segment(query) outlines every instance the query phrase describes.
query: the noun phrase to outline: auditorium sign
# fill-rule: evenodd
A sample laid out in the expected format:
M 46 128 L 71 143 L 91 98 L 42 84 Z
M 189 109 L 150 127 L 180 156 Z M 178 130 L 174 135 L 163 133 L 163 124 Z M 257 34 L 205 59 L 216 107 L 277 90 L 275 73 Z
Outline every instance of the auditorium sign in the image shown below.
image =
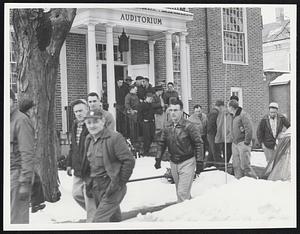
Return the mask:
M 158 25 L 162 25 L 162 20 L 161 18 L 157 18 L 146 16 L 137 15 L 131 14 L 122 14 L 120 20 L 135 22 L 142 23 L 153 24 Z

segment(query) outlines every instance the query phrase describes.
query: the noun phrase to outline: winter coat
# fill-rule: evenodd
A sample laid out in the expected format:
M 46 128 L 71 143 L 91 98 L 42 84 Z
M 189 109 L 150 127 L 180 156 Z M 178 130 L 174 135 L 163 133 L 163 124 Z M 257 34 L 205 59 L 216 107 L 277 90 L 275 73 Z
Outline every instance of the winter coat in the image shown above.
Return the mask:
M 276 137 L 274 137 L 272 131 L 269 119 L 269 115 L 265 115 L 260 122 L 258 126 L 256 134 L 257 134 L 257 138 L 259 142 L 259 143 L 263 143 L 267 148 L 274 149 L 274 148 L 276 144 L 276 139 L 280 133 L 281 133 L 284 126 L 287 128 L 291 127 L 290 126 L 290 124 L 286 117 L 285 118 L 282 114 L 278 114 L 277 117 L 277 128 Z
M 219 112 L 220 111 L 216 108 L 213 108 L 209 113 L 207 117 L 208 121 L 207 122 L 207 134 L 210 135 L 215 136 L 217 132 L 217 119 Z
M 107 174 L 114 183 L 118 183 L 123 186 L 129 179 L 132 173 L 135 164 L 135 160 L 127 145 L 124 137 L 119 133 L 106 128 L 103 129 L 103 134 L 98 138 L 97 145 L 100 149 L 102 153 L 103 157 L 103 162 L 105 170 Z M 94 138 L 89 134 L 86 138 L 85 143 L 85 147 L 83 163 L 81 168 L 84 178 L 88 178 L 90 174 L 89 162 L 87 158 L 87 152 L 90 142 Z
M 23 183 L 28 184 L 32 183 L 34 172 L 35 153 L 34 146 L 34 128 L 32 122 L 28 116 L 21 112 L 16 108 L 10 114 L 10 168 L 11 172 L 15 171 L 19 171 L 18 176 L 11 179 L 11 186 L 18 186 L 19 183 Z
M 226 143 L 231 143 L 232 141 L 231 129 L 233 116 L 224 108 L 219 112 L 216 122 L 217 126 L 217 132 L 215 138 L 215 143 L 223 143 L 225 142 L 224 131 L 224 117 L 226 114 Z
M 76 138 L 77 128 L 78 124 L 77 120 L 75 120 L 72 127 L 70 148 L 68 156 L 66 160 L 66 166 L 71 168 L 74 169 L 74 175 L 78 177 L 81 177 L 81 168 L 82 160 L 84 152 L 84 145 L 86 137 L 89 133 L 87 129 L 85 124 L 83 124 L 82 129 L 82 131 L 80 137 L 79 142 L 77 145 Z
M 117 86 L 116 89 L 116 103 L 121 106 L 124 106 L 125 104 L 125 98 L 129 91 L 128 92 L 128 87 L 124 84 L 120 87 Z
M 238 107 L 238 108 L 234 116 L 233 117 L 231 132 L 233 138 L 233 142 L 234 144 L 238 144 L 239 142 L 243 142 L 247 145 L 251 144 L 252 136 L 253 129 L 250 117 L 245 111 L 243 111 L 241 107 Z
M 141 104 L 140 102 L 139 111 L 141 119 L 141 120 L 145 120 L 154 121 L 154 110 L 152 106 L 152 103 L 142 102 Z
M 125 98 L 125 108 L 126 112 L 133 110 L 138 110 L 140 102 L 138 97 L 137 94 L 128 93 Z
M 172 162 L 177 164 L 182 162 L 195 156 L 197 161 L 203 161 L 204 157 L 203 152 L 203 142 L 200 133 L 195 125 L 191 122 L 187 120 L 182 117 L 175 127 L 173 123 L 168 122 L 162 131 L 161 137 L 158 141 L 158 150 L 156 158 L 161 158 L 167 146 L 170 154 L 170 159 Z
M 171 96 L 173 98 L 177 98 L 175 99 L 179 98 L 178 93 L 178 92 L 174 90 L 172 91 L 168 91 L 168 90 L 164 92 L 163 95 L 163 99 L 165 104 L 169 105 L 170 101 Z
M 155 94 L 154 96 L 153 94 L 153 97 L 152 106 L 155 114 L 163 114 L 163 105 L 162 107 L 160 97 Z
M 207 116 L 203 113 L 202 112 L 200 117 L 199 118 L 198 114 L 195 113 L 191 115 L 188 120 L 195 124 L 199 130 L 201 136 L 206 135 L 207 127 Z

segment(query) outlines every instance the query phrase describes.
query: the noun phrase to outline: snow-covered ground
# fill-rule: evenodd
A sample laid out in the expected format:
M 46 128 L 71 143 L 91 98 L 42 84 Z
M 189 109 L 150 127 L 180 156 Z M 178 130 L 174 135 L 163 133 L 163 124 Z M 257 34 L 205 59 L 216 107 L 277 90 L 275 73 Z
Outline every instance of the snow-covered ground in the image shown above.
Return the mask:
M 294 187 L 290 182 L 258 180 L 246 177 L 238 180 L 227 173 L 227 184 L 225 174 L 223 171 L 213 171 L 203 173 L 194 181 L 192 189 L 192 199 L 179 204 L 172 205 L 160 211 L 149 213 L 143 215 L 139 214 L 136 218 L 126 220 L 121 223 L 113 225 L 125 226 L 131 228 L 137 227 L 142 228 L 158 228 L 167 225 L 167 228 L 173 227 L 186 228 L 217 227 L 221 225 L 223 227 L 238 227 L 243 224 L 243 227 L 263 226 L 272 227 L 277 225 L 285 227 L 291 226 L 295 219 L 295 204 L 293 199 Z M 71 222 L 77 222 L 86 218 L 85 211 L 75 203 L 72 197 L 72 177 L 67 176 L 65 171 L 59 171 L 59 175 L 61 183 L 60 190 L 62 194 L 60 201 L 53 203 L 46 203 L 46 209 L 30 215 L 30 223 L 36 228 L 45 224 L 56 224 L 58 229 L 62 223 L 70 225 Z M 176 194 L 174 184 L 167 183 L 166 178 L 127 183 L 127 193 L 121 204 L 121 210 L 124 212 L 152 206 L 157 206 L 176 201 Z M 160 175 L 164 174 L 169 166 L 169 162 L 162 162 L 162 168 L 157 171 L 154 167 L 154 158 L 145 157 L 137 159 L 133 174 L 130 179 Z M 264 154 L 260 152 L 252 152 L 251 164 L 259 166 L 266 166 Z M 91 224 L 80 223 L 76 224 L 73 223 L 73 228 L 96 227 Z M 155 226 L 151 225 L 152 222 L 156 222 Z M 183 225 L 185 222 L 189 222 L 190 224 Z

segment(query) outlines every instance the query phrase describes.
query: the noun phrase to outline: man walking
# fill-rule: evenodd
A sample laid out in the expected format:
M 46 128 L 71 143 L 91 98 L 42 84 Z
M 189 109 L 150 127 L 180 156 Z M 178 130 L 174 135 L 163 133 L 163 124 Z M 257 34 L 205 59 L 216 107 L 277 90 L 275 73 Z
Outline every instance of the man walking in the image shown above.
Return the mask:
M 257 176 L 250 164 L 251 149 L 252 133 L 253 129 L 250 117 L 238 104 L 237 100 L 230 100 L 228 104 L 228 110 L 233 116 L 231 133 L 233 138 L 232 147 L 232 162 L 234 170 L 234 174 L 237 179 L 239 179 L 244 176 L 248 176 L 250 177 L 257 178 Z
M 133 155 L 129 150 L 125 140 L 121 134 L 106 127 L 105 126 L 105 119 L 102 110 L 97 109 L 95 110 L 90 110 L 85 117 L 85 123 L 90 134 L 86 137 L 84 160 L 89 160 L 90 176 L 92 179 L 92 191 L 93 195 L 96 200 L 97 209 L 92 222 L 117 222 L 121 221 L 121 215 L 120 204 L 126 193 L 126 184 L 132 173 L 135 162 Z M 82 170 L 83 175 L 87 173 Z
M 189 117 L 189 121 L 190 121 L 195 124 L 198 128 L 202 139 L 203 140 L 204 156 L 207 148 L 208 148 L 208 144 L 206 136 L 207 130 L 207 118 L 206 114 L 202 112 L 202 108 L 201 105 L 198 104 L 194 106 L 194 113 Z
M 103 107 L 98 94 L 94 92 L 90 92 L 92 93 L 89 93 L 87 98 L 88 100 L 89 109 L 92 110 L 98 109 L 103 110 L 104 116 L 106 119 L 106 127 L 107 127 L 113 130 L 115 129 L 115 121 L 111 113 L 103 109 Z
M 263 148 L 266 159 L 268 163 L 272 160 L 278 136 L 282 131 L 283 127 L 288 128 L 290 127 L 290 124 L 286 117 L 279 113 L 278 112 L 278 104 L 274 102 L 273 102 L 269 104 L 269 114 L 265 115 L 261 120 L 258 126 L 257 131 L 257 138 L 260 144 L 262 144 L 262 148 Z
M 215 137 L 217 133 L 217 121 L 218 115 L 220 111 L 224 105 L 224 101 L 220 100 L 217 100 L 214 107 L 212 109 L 209 113 L 207 119 L 208 117 L 207 128 L 207 138 L 209 145 L 209 154 L 207 160 L 211 162 L 212 161 L 216 162 L 215 167 L 219 167 L 218 162 L 222 162 L 223 161 L 221 157 L 221 151 L 219 145 L 215 143 Z M 208 162 L 206 166 L 211 166 L 212 164 Z
M 155 123 L 153 105 L 152 107 L 153 94 L 149 91 L 146 95 L 145 101 L 141 103 L 139 108 L 142 122 L 143 134 L 143 154 L 144 156 L 149 155 L 149 152 L 151 144 L 154 138 L 155 132 Z
M 31 120 L 26 115 L 19 111 L 17 106 L 14 92 L 10 89 L 10 191 L 11 219 L 12 224 L 29 224 L 29 213 L 30 193 L 34 175 L 34 162 L 35 158 L 34 141 L 34 128 Z
M 170 113 L 171 122 L 164 127 L 161 138 L 159 139 L 155 167 L 157 169 L 161 167 L 161 160 L 167 146 L 170 154 L 170 159 L 171 173 L 176 186 L 177 201 L 180 202 L 191 198 L 191 188 L 195 173 L 195 169 L 198 176 L 203 169 L 203 144 L 200 133 L 194 124 L 183 118 L 183 104 L 181 100 L 176 99 L 171 101 L 170 105 L 168 109 Z
M 88 136 L 88 131 L 84 122 L 84 118 L 87 114 L 88 108 L 86 101 L 82 99 L 79 99 L 74 101 L 71 105 L 73 109 L 76 119 L 73 124 L 72 128 L 71 137 L 71 142 L 70 149 L 66 164 L 67 168 L 67 174 L 72 177 L 72 168 L 74 171 L 73 176 L 73 180 L 72 195 L 74 199 L 87 213 L 86 222 L 92 222 L 96 209 L 95 199 L 87 196 L 86 191 L 86 184 L 82 175 L 81 174 L 81 168 L 84 151 L 84 145 L 87 134 Z

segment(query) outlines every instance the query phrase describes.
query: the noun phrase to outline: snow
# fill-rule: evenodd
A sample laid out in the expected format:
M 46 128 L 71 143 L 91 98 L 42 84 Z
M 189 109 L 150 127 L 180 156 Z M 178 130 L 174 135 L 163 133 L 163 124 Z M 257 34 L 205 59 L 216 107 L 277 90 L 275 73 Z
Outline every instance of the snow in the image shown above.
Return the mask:
M 143 215 L 139 214 L 136 218 L 125 220 L 120 224 L 135 225 L 142 224 L 146 227 L 155 228 L 146 224 L 150 222 L 166 223 L 170 222 L 175 225 L 179 222 L 196 222 L 199 228 L 205 222 L 215 223 L 220 222 L 243 222 L 251 226 L 251 223 L 259 222 L 265 225 L 273 223 L 286 223 L 291 224 L 295 218 L 295 206 L 293 198 L 294 190 L 292 182 L 258 180 L 251 178 L 245 177 L 239 180 L 228 174 L 226 179 L 225 172 L 221 171 L 209 171 L 201 174 L 194 182 L 192 188 L 192 199 L 181 203 L 172 205 L 159 211 Z M 136 182 L 131 182 L 127 184 L 127 193 L 121 204 L 122 213 L 147 207 L 163 205 L 177 200 L 176 196 L 175 185 L 168 183 L 165 178 L 156 179 Z M 59 175 L 61 183 L 60 190 L 62 194 L 60 201 L 53 203 L 46 203 L 46 208 L 36 213 L 30 215 L 30 224 L 36 225 L 51 224 L 66 224 L 86 219 L 86 212 L 72 199 L 72 177 L 67 176 L 65 171 L 59 171 Z M 162 162 L 162 168 L 157 170 L 154 167 L 154 158 L 148 157 L 136 159 L 136 164 L 131 179 L 163 175 L 169 166 L 169 162 Z M 252 152 L 251 163 L 257 166 L 266 167 L 266 161 L 263 152 Z M 92 224 L 80 224 L 82 228 L 82 225 L 91 225 Z

